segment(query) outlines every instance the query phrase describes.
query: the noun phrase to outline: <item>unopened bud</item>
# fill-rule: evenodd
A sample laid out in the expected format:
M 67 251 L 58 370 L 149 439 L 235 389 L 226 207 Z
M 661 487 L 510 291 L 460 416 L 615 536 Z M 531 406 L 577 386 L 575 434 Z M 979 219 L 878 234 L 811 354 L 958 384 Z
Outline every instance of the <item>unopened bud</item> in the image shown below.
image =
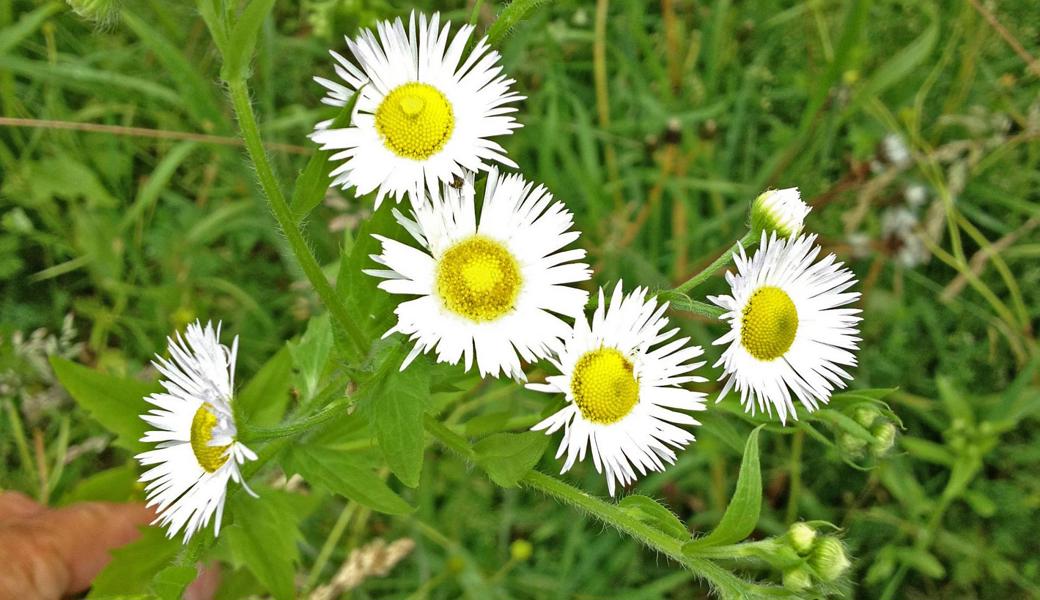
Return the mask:
M 838 579 L 851 565 L 841 542 L 836 537 L 828 536 L 818 541 L 809 559 L 809 563 L 823 581 L 832 582 Z
M 842 432 L 838 437 L 838 445 L 843 453 L 853 456 L 861 456 L 866 448 L 867 442 L 861 438 L 849 432 Z
M 778 237 L 789 238 L 797 236 L 802 230 L 805 218 L 811 209 L 801 199 L 797 187 L 778 190 L 769 190 L 759 195 L 752 204 L 750 216 L 750 226 L 752 234 L 757 238 L 764 232 L 768 234 L 775 232 Z
M 853 412 L 853 417 L 856 422 L 866 428 L 871 428 L 876 420 L 880 416 L 880 412 L 872 406 L 867 405 L 857 407 Z
M 875 453 L 879 455 L 885 454 L 893 447 L 897 431 L 895 425 L 890 422 L 885 422 L 871 429 L 871 432 L 874 437 L 874 441 L 871 445 Z
M 783 571 L 782 581 L 785 588 L 791 591 L 798 592 L 804 591 L 808 589 L 812 586 L 812 577 L 810 572 L 803 567 L 797 567 Z
M 810 526 L 803 522 L 797 522 L 790 526 L 787 534 L 791 546 L 799 555 L 804 556 L 810 553 L 817 535 L 815 530 Z

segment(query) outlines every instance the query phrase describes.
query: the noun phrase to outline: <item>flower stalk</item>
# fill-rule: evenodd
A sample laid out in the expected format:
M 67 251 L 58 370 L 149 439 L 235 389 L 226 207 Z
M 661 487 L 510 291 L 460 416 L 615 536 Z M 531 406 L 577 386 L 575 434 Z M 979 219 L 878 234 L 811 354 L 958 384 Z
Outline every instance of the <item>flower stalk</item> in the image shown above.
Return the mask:
M 742 238 L 710 264 L 706 268 L 672 290 L 684 294 L 689 294 L 689 292 L 701 284 L 730 262 L 734 253 L 738 252 L 742 246 L 746 250 L 752 248 L 757 241 L 753 234 L 749 232 L 742 237 Z

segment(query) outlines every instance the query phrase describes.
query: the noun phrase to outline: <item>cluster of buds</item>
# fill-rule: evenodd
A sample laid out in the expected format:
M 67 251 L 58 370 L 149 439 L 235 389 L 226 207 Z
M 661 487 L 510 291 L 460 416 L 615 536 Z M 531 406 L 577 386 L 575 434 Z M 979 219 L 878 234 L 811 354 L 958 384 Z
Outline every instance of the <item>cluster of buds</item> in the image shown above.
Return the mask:
M 787 544 L 800 559 L 783 570 L 783 585 L 789 590 L 798 592 L 808 590 L 816 584 L 830 585 L 838 581 L 845 573 L 851 565 L 840 539 L 832 535 L 820 535 L 809 523 L 797 522 L 790 527 L 785 537 Z
M 871 439 L 867 440 L 861 436 L 849 431 L 839 433 L 837 440 L 839 446 L 844 453 L 855 458 L 861 458 L 868 455 L 877 458 L 883 457 L 893 448 L 898 430 L 896 424 L 875 407 L 870 405 L 857 405 L 848 411 L 848 415 L 852 417 L 854 421 L 870 433 Z

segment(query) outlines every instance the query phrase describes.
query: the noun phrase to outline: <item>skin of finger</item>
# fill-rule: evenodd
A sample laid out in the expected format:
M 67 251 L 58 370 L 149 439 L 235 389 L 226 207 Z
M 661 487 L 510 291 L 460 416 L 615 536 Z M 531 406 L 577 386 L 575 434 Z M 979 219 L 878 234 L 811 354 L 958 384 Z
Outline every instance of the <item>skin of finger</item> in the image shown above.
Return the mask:
M 85 502 L 49 512 L 45 515 L 34 517 L 41 537 L 49 539 L 59 554 L 67 569 L 69 576 L 67 593 L 76 593 L 88 588 L 92 579 L 111 559 L 110 551 L 133 541 L 140 537 L 139 527 L 148 524 L 154 517 L 154 513 L 140 504 L 123 504 L 103 502 Z
M 55 600 L 62 597 L 68 588 L 69 572 L 61 553 L 53 545 L 54 541 L 50 536 L 40 536 L 37 524 L 26 519 L 12 522 L 6 522 L 0 526 L 0 546 L 3 550 L 4 560 L 0 567 L 0 598 L 21 598 L 37 600 Z
M 0 525 L 6 522 L 18 519 L 29 517 L 43 512 L 46 508 L 20 492 L 4 492 L 0 494 Z

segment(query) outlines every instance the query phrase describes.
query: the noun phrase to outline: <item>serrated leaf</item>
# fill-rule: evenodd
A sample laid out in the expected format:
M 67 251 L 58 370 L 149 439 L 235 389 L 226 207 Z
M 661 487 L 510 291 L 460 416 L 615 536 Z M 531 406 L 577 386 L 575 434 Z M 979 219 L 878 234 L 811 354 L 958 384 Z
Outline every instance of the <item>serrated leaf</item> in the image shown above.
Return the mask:
M 474 446 L 477 461 L 486 471 L 492 481 L 503 487 L 514 487 L 535 466 L 542 456 L 549 441 L 548 436 L 538 432 L 525 432 L 523 433 L 500 433 L 489 436 L 477 442 Z
M 225 81 L 236 81 L 248 79 L 249 64 L 253 55 L 259 33 L 264 21 L 273 8 L 274 0 L 252 0 L 242 13 L 232 29 L 224 56 L 224 62 L 221 72 L 221 78 Z
M 687 528 L 671 510 L 649 497 L 641 495 L 631 495 L 623 498 L 618 502 L 619 506 L 632 516 L 643 522 L 651 525 L 661 531 L 676 538 L 684 540 L 689 539 L 690 534 Z
M 377 233 L 395 239 L 403 239 L 398 235 L 403 231 L 391 215 L 395 203 L 387 201 L 383 203 L 371 216 L 362 223 L 349 248 L 344 248 L 336 281 L 336 291 L 345 301 L 352 314 L 366 316 L 357 322 L 371 340 L 378 340 L 389 326 L 384 320 L 391 315 L 394 302 L 390 294 L 378 288 L 379 278 L 363 273 L 364 269 L 381 268 L 370 256 L 381 252 L 381 243 L 372 235 Z M 350 345 L 349 340 L 345 341 L 346 333 L 334 326 L 337 348 Z
M 95 419 L 117 436 L 114 444 L 136 454 L 149 448 L 139 441 L 146 431 L 147 425 L 141 418 L 150 405 L 143 399 L 148 395 L 162 390 L 158 383 L 148 383 L 132 379 L 119 378 L 101 373 L 56 356 L 51 356 L 50 363 L 58 379 L 77 403 Z
M 286 468 L 298 473 L 308 482 L 355 501 L 371 509 L 388 514 L 407 514 L 415 509 L 393 491 L 384 481 L 373 473 L 370 468 L 343 452 L 334 452 L 305 445 L 299 445 L 292 448 L 286 460 Z
M 299 536 L 297 515 L 292 506 L 282 495 L 269 490 L 257 490 L 261 497 L 255 498 L 243 493 L 235 494 L 229 499 L 228 508 L 235 522 L 221 531 L 221 535 L 227 537 L 230 549 L 235 559 L 246 566 L 276 599 L 281 600 L 295 598 L 295 565 L 299 557 L 296 543 Z
M 740 542 L 753 532 L 758 522 L 762 503 L 762 487 L 758 441 L 759 433 L 763 426 L 759 426 L 751 432 L 746 443 L 734 494 L 722 518 L 716 528 L 706 536 L 692 541 L 683 546 L 683 552 L 688 555 L 696 555 L 699 549 L 713 546 L 730 544 Z
M 327 313 L 311 319 L 304 334 L 298 342 L 289 344 L 289 349 L 292 356 L 292 361 L 298 375 L 302 395 L 304 399 L 311 399 L 318 389 L 322 376 L 328 363 L 333 344 L 332 334 L 329 317 Z
M 428 362 L 420 358 L 403 371 L 395 373 L 391 370 L 388 376 L 374 379 L 382 383 L 362 391 L 359 403 L 364 416 L 369 420 L 390 470 L 407 486 L 417 487 L 421 471 L 425 446 L 423 419 L 430 393 L 430 368 Z M 400 364 L 402 350 L 389 353 L 382 369 L 391 369 Z
M 331 182 L 329 162 L 331 151 L 318 149 L 312 154 L 305 167 L 295 181 L 291 201 L 291 208 L 295 222 L 298 224 L 324 199 Z M 352 114 L 358 98 L 356 91 L 337 114 L 327 129 L 338 129 L 348 127 L 351 122 Z
M 185 589 L 197 578 L 197 569 L 193 566 L 170 566 L 157 573 L 152 581 L 151 590 L 160 600 L 179 600 L 183 597 Z
M 122 502 L 128 501 L 135 495 L 138 476 L 136 467 L 132 462 L 124 465 L 99 472 L 79 481 L 74 487 L 63 495 L 57 505 L 63 506 L 78 502 L 89 501 L 99 501 Z
M 238 422 L 258 426 L 268 426 L 278 423 L 284 413 L 291 398 L 292 368 L 292 359 L 288 346 L 283 346 L 276 354 L 269 359 L 238 394 L 234 397 L 233 406 Z
M 148 592 L 149 583 L 154 575 L 171 561 L 181 548 L 180 539 L 170 539 L 165 536 L 164 530 L 156 527 L 142 528 L 142 534 L 139 539 L 123 547 L 111 551 L 112 559 L 108 564 L 93 580 L 91 590 L 87 597 L 91 600 L 121 595 L 142 594 Z

